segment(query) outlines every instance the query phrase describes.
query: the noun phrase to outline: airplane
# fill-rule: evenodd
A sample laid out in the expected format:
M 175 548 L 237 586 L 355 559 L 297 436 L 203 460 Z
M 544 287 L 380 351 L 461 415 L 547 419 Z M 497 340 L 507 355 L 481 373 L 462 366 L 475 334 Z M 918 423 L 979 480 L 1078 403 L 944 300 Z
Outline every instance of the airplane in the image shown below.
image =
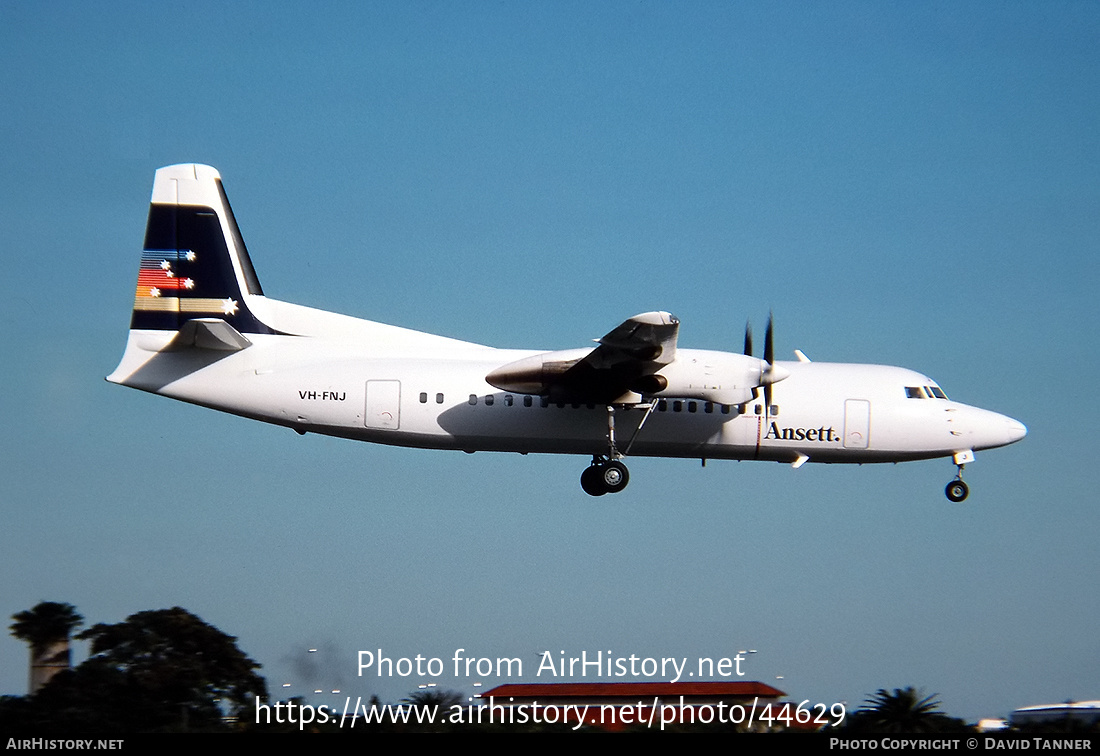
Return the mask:
M 774 361 L 773 321 L 769 316 L 762 358 L 753 355 L 752 331 L 747 326 L 743 353 L 679 348 L 679 321 L 667 311 L 651 311 L 628 318 L 589 347 L 560 351 L 500 349 L 283 302 L 265 296 L 217 171 L 206 165 L 180 164 L 156 170 L 126 349 L 109 382 L 296 430 L 398 446 L 458 450 L 591 455 L 581 477 L 581 489 L 593 496 L 622 492 L 630 480 L 624 457 L 632 456 L 770 461 L 801 467 L 805 463 L 885 463 L 951 457 L 957 470 L 944 492 L 955 503 L 970 493 L 961 473 L 978 451 L 1012 444 L 1026 436 L 1026 426 L 1010 417 L 951 401 L 935 381 L 919 372 L 891 366 L 814 362 L 795 349 L 796 361 Z

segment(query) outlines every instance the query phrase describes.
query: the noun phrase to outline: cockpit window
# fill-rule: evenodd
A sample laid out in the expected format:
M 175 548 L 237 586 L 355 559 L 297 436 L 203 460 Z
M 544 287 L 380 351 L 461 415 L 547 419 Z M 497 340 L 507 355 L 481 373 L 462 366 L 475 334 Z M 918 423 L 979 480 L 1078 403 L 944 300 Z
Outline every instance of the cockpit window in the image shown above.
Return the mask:
M 905 390 L 907 398 L 914 398 L 921 399 L 926 398 L 921 388 L 919 387 L 906 387 Z
M 947 399 L 945 394 L 939 387 L 933 386 L 925 387 L 926 391 L 930 392 L 933 397 L 940 399 Z
M 909 398 L 924 399 L 929 398 L 942 399 L 946 400 L 947 396 L 939 387 L 935 386 L 911 387 L 905 387 L 906 397 Z

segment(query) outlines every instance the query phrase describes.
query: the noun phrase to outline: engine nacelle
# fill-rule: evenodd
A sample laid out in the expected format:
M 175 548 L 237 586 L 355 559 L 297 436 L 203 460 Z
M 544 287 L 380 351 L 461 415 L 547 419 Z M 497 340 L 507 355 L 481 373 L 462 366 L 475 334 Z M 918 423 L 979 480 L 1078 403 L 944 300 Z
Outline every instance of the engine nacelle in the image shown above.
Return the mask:
M 654 372 L 639 376 L 626 385 L 611 371 L 604 377 L 599 370 L 585 376 L 593 382 L 578 384 L 576 375 L 571 380 L 564 375 L 592 352 L 588 348 L 540 353 L 509 363 L 490 372 L 485 378 L 488 383 L 501 390 L 522 394 L 569 397 L 598 397 L 598 401 L 636 401 L 642 397 L 695 399 L 729 405 L 743 404 L 755 398 L 754 389 L 787 377 L 787 370 L 774 366 L 769 369 L 767 363 L 757 358 L 733 353 L 696 350 L 678 350 L 675 359 Z M 639 396 L 626 398 L 629 394 L 620 395 L 625 390 Z
M 499 367 L 486 375 L 486 381 L 491 385 L 502 390 L 521 394 L 546 395 L 550 393 L 551 387 L 560 381 L 562 374 L 590 353 L 592 349 L 575 349 L 542 353 L 518 360 Z
M 769 380 L 782 380 L 778 373 L 783 369 L 772 367 L 771 377 L 765 376 L 768 364 L 757 358 L 732 353 L 696 350 L 679 350 L 676 359 L 652 377 L 664 379 L 665 386 L 661 391 L 641 393 L 662 398 L 675 398 L 696 399 L 729 405 L 743 404 L 755 398 L 753 390 Z M 782 371 L 782 377 L 786 377 L 786 371 Z

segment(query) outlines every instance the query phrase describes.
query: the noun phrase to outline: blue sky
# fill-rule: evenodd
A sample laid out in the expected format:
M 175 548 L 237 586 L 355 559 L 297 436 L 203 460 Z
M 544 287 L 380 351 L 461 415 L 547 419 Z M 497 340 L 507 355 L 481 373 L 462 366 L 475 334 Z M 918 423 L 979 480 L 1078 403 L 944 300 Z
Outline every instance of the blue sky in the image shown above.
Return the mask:
M 557 3 L 105 4 L 7 2 L 0 3 L 0 226 L 4 412 L 0 616 L 45 600 L 71 601 L 90 622 L 115 622 L 136 611 L 182 605 L 231 634 L 263 665 L 273 692 L 324 687 L 397 701 L 419 681 L 355 678 L 357 649 L 449 658 L 455 651 L 530 659 L 528 682 L 543 649 L 698 658 L 757 648 L 745 672 L 802 700 L 857 703 L 877 688 L 913 685 L 939 694 L 947 711 L 974 719 L 1041 702 L 1100 698 L 1097 466 L 1095 462 L 1100 206 L 1100 12 L 1094 3 Z M 953 398 L 1017 417 L 1030 427 L 1023 443 L 981 455 L 966 471 L 972 497 L 959 506 L 943 499 L 950 461 L 855 468 L 635 459 L 624 494 L 592 501 L 576 483 L 585 459 L 400 450 L 296 434 L 105 384 L 122 352 L 154 169 L 191 160 L 219 168 L 266 292 L 278 298 L 496 346 L 556 349 L 581 347 L 634 313 L 663 308 L 680 316 L 682 346 L 739 349 L 745 320 L 776 315 L 778 354 L 799 347 L 816 360 L 897 364 L 931 374 Z M 0 638 L 0 693 L 24 693 L 26 647 Z

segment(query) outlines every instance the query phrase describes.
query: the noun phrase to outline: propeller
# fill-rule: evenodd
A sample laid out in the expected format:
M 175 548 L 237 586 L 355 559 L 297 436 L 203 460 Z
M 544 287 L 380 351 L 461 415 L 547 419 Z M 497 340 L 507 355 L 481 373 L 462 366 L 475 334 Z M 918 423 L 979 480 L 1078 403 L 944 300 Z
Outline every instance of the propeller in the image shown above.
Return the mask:
M 759 398 L 762 386 L 765 406 L 765 422 L 769 418 L 772 401 L 772 385 L 788 376 L 790 372 L 774 365 L 774 316 L 770 312 L 765 333 L 764 353 L 763 358 L 764 365 L 761 371 L 759 385 L 753 389 L 754 398 Z M 753 340 L 751 324 L 746 322 L 744 354 L 749 357 L 753 356 Z
M 772 383 L 775 377 L 773 346 L 773 313 L 770 312 L 765 335 L 764 360 L 767 366 L 761 377 L 764 387 L 765 415 L 765 421 L 767 421 L 772 401 Z

